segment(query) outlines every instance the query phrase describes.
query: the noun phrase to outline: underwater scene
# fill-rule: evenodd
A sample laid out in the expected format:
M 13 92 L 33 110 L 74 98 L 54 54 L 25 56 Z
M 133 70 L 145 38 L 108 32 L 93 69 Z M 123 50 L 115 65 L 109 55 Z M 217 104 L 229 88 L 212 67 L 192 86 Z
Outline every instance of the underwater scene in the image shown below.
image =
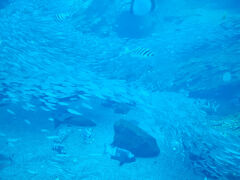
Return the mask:
M 240 0 L 54 0 L 0 0 L 0 180 L 240 180 Z

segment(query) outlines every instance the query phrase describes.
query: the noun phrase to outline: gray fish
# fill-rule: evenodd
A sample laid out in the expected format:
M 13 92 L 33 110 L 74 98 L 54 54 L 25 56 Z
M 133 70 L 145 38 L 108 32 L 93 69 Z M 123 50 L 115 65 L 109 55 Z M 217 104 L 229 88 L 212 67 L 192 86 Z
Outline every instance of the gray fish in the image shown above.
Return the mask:
M 113 159 L 119 161 L 119 165 L 121 166 L 126 163 L 128 163 L 135 162 L 136 160 L 135 156 L 129 151 L 128 150 L 117 147 L 109 146 L 105 146 L 105 153 L 111 154 L 110 155 L 112 160 Z
M 95 125 L 97 124 L 93 121 L 89 119 L 82 117 L 74 117 L 72 116 L 68 117 L 61 121 L 62 120 L 54 119 L 54 124 L 55 128 L 56 128 L 63 124 L 73 126 L 89 127 L 97 126 Z

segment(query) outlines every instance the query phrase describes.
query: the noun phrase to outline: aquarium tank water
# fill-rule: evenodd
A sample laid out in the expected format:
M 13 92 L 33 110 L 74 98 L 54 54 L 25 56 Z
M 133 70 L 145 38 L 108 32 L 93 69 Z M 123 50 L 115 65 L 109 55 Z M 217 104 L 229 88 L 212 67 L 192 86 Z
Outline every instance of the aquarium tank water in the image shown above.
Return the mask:
M 0 180 L 240 180 L 240 0 L 0 0 Z

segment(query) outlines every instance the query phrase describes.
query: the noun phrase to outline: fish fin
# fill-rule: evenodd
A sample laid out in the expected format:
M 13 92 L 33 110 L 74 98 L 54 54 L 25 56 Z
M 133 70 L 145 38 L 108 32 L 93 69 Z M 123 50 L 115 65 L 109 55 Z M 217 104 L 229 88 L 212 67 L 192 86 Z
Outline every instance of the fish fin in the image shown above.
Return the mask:
M 124 163 L 124 161 L 120 161 L 119 166 L 122 166 Z
M 60 126 L 61 122 L 60 120 L 56 119 L 54 119 L 54 128 L 58 128 Z
M 9 157 L 9 159 L 11 163 L 12 164 L 13 164 L 14 160 L 13 161 L 14 157 L 14 154 L 11 154 Z
M 111 159 L 116 160 L 120 160 L 115 156 L 111 155 Z

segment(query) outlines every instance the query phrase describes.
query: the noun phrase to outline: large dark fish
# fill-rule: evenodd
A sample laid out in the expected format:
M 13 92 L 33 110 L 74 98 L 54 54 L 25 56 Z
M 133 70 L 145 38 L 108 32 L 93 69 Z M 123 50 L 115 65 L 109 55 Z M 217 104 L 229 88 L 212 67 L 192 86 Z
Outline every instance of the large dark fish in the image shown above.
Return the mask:
M 0 154 L 0 170 L 10 165 L 12 162 L 13 161 L 11 157 L 8 156 L 3 154 Z
M 125 103 L 121 103 L 111 100 L 106 100 L 100 104 L 103 105 L 101 106 L 108 108 L 112 108 L 114 111 L 114 113 L 119 114 L 126 114 L 132 109 L 136 106 L 135 102 Z
M 89 119 L 82 117 L 75 117 L 72 116 L 68 117 L 63 120 L 54 119 L 54 124 L 55 128 L 56 128 L 63 124 L 65 125 L 74 126 L 89 127 L 97 126 L 95 125 L 97 124 L 93 121 Z

